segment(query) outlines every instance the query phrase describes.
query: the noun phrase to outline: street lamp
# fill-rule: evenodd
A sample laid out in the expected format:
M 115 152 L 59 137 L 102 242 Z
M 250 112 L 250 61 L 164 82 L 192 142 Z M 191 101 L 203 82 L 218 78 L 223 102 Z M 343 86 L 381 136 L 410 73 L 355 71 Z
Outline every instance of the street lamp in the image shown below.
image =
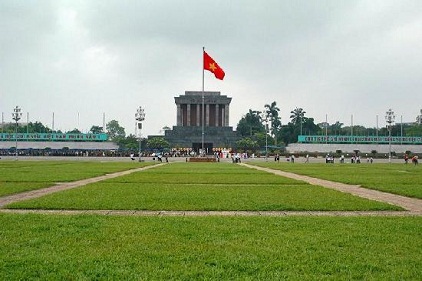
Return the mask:
M 387 129 L 389 133 L 389 163 L 391 163 L 391 138 L 392 124 L 394 123 L 395 119 L 395 115 L 393 110 L 391 109 L 389 109 L 386 113 L 385 118 L 387 125 Z
M 268 118 L 266 118 L 265 121 L 266 123 L 265 128 L 265 132 L 266 148 L 266 161 L 268 161 Z
M 15 122 L 16 123 L 15 132 L 15 140 L 16 142 L 15 149 L 16 161 L 18 158 L 18 135 L 17 137 L 18 122 L 21 118 L 22 116 L 21 107 L 20 109 L 17 105 L 14 109 L 14 112 L 12 114 L 12 118 Z
M 266 153 L 265 158 L 267 162 L 268 160 L 268 115 L 263 112 L 262 111 L 261 120 L 262 120 L 266 121 L 265 122 L 265 151 Z
M 141 143 L 142 139 L 141 137 L 142 121 L 146 120 L 145 119 L 145 114 L 144 109 L 140 106 L 137 110 L 136 115 L 135 113 L 135 118 L 137 122 L 137 124 L 139 131 L 139 162 L 141 162 Z

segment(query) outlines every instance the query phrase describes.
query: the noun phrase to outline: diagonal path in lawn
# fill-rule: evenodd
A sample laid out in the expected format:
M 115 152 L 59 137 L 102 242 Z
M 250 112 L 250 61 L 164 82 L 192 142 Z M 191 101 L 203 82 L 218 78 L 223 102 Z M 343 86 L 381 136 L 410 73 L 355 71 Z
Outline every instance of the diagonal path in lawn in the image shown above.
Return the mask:
M 311 177 L 273 169 L 267 168 L 241 163 L 240 165 L 274 174 L 285 177 L 306 182 L 312 185 L 316 185 L 337 190 L 343 192 L 352 194 L 364 198 L 384 202 L 401 207 L 413 214 L 417 214 L 422 215 L 422 200 L 420 199 L 407 197 L 379 191 L 360 187 L 359 185 L 353 185 L 330 181 Z
M 136 172 L 145 170 L 167 164 L 165 163 L 160 163 L 162 164 L 153 165 L 114 173 L 107 174 L 105 175 L 72 182 L 58 184 L 50 187 L 29 191 L 15 194 L 2 197 L 0 197 L 0 208 L 8 204 L 25 200 L 41 197 L 45 195 L 57 192 L 75 188 L 89 184 L 105 180 L 130 174 Z

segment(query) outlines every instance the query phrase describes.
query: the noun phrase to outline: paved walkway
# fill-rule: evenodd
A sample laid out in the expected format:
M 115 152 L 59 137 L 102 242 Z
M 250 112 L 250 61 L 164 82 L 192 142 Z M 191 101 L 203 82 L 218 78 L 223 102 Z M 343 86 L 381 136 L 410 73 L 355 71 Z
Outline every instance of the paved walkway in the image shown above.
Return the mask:
M 90 214 L 116 216 L 189 216 L 193 217 L 202 216 L 237 216 L 241 217 L 258 216 L 272 217 L 303 216 L 328 217 L 332 216 L 341 217 L 364 216 L 394 216 L 398 217 L 413 216 L 421 216 L 422 214 L 405 211 L 148 211 L 140 210 L 142 211 L 128 210 L 47 210 L 15 209 L 0 209 L 0 213 L 38 214 L 49 214 L 72 215 Z
M 150 216 L 422 216 L 422 200 L 392 194 L 363 188 L 356 185 L 351 185 L 319 179 L 287 172 L 260 167 L 242 163 L 241 165 L 251 168 L 261 170 L 281 176 L 303 181 L 307 182 L 313 185 L 317 185 L 356 195 L 365 198 L 389 203 L 403 208 L 407 211 L 146 211 L 124 210 L 41 210 L 19 209 L 3 209 L 4 206 L 11 203 L 40 197 L 48 194 L 78 187 L 88 184 L 129 174 L 163 165 L 163 164 L 154 165 L 110 174 L 93 178 L 67 183 L 63 183 L 47 188 L 25 192 L 0 198 L 0 213 L 27 213 L 60 214 L 72 215 L 87 214 L 115 215 Z

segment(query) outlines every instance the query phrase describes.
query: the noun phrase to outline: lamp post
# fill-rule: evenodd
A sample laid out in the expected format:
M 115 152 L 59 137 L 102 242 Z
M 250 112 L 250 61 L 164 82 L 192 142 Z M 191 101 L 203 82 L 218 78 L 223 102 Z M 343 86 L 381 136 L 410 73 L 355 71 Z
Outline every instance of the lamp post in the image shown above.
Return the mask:
M 268 112 L 266 115 L 265 111 L 263 112 L 261 112 L 259 116 L 261 121 L 265 121 L 265 158 L 267 162 L 268 160 Z
M 18 122 L 21 118 L 22 116 L 21 107 L 20 109 L 17 105 L 14 109 L 14 112 L 12 114 L 12 118 L 15 122 L 16 123 L 15 130 L 15 139 L 16 143 L 15 145 L 15 149 L 16 161 L 18 158 L 18 138 L 17 136 Z
M 140 106 L 137 110 L 136 115 L 135 113 L 135 118 L 137 122 L 137 124 L 139 131 L 139 162 L 141 162 L 141 143 L 142 139 L 141 137 L 142 121 L 146 120 L 145 119 L 145 114 L 144 109 Z
M 389 133 L 389 163 L 391 163 L 391 138 L 392 124 L 394 123 L 395 119 L 395 115 L 393 110 L 391 109 L 389 109 L 386 113 L 385 118 L 387 125 L 387 129 Z
M 268 116 L 269 115 L 265 114 L 265 110 L 261 115 L 261 120 L 264 120 L 265 122 L 265 158 L 267 162 L 268 160 Z
M 266 125 L 265 123 L 265 133 L 266 149 L 266 161 L 268 161 L 268 118 L 266 118 L 265 121 Z

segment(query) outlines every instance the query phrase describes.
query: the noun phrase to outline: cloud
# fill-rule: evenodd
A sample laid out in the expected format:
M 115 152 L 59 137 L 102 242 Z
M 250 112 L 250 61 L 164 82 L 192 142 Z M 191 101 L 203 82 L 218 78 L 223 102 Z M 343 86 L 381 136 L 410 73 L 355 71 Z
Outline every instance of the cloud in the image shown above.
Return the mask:
M 15 105 L 19 105 L 35 119 L 49 124 L 55 111 L 56 127 L 66 131 L 77 127 L 85 132 L 93 125 L 102 125 L 102 117 L 105 112 L 107 121 L 114 119 L 126 128 L 127 133 L 134 133 L 134 115 L 138 106 L 144 106 L 146 113 L 144 134 L 157 134 L 163 126 L 173 126 L 176 122 L 176 109 L 173 97 L 182 94 L 187 90 L 200 90 L 202 86 L 202 46 L 226 71 L 226 80 L 220 81 L 205 72 L 205 90 L 217 90 L 232 97 L 230 124 L 235 127 L 238 120 L 250 109 L 263 109 L 264 104 L 276 101 L 281 110 L 282 123 L 288 123 L 291 109 L 301 107 L 317 122 L 325 121 L 326 114 L 330 123 L 338 121 L 348 124 L 353 113 L 355 125 L 375 126 L 376 115 L 383 116 L 390 106 L 406 122 L 415 120 L 422 104 L 421 89 L 422 41 L 422 2 L 417 1 L 218 1 L 95 1 L 0 1 L 0 109 L 7 117 Z

